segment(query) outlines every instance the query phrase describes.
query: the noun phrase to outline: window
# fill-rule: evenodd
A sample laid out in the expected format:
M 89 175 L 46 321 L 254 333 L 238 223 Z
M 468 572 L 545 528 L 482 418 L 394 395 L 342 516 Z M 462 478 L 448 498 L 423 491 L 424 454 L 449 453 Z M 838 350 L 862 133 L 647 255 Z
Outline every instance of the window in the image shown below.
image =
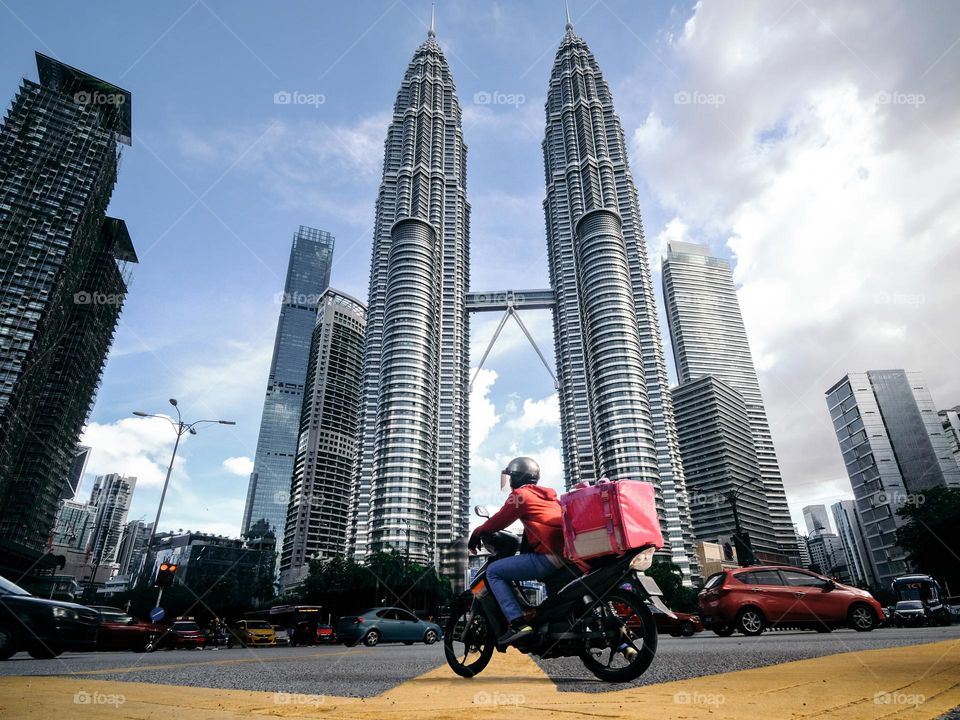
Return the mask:
M 781 570 L 780 573 L 786 585 L 791 586 L 808 587 L 819 586 L 823 584 L 822 580 L 815 576 L 797 571 L 787 570 Z
M 779 575 L 776 570 L 759 570 L 740 573 L 736 576 L 739 581 L 749 585 L 783 585 Z

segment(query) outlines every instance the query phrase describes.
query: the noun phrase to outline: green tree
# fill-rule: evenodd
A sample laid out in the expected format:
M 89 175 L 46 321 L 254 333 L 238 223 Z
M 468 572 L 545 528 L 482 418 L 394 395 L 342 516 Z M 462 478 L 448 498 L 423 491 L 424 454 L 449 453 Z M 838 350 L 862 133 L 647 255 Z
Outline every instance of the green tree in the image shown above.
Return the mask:
M 696 610 L 698 589 L 683 586 L 681 568 L 671 561 L 657 561 L 646 571 L 646 575 L 655 579 L 663 594 L 663 602 L 672 610 L 683 612 L 692 612 Z
M 897 513 L 906 523 L 896 530 L 897 544 L 906 552 L 909 562 L 917 569 L 947 584 L 953 593 L 960 591 L 960 502 L 960 489 L 937 487 L 915 496 L 917 501 L 903 506 Z

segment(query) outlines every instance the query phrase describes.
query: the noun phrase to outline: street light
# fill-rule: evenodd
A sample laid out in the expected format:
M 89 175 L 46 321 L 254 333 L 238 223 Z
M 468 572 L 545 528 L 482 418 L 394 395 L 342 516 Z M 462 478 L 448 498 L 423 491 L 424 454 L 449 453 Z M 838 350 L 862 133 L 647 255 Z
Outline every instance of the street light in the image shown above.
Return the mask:
M 737 499 L 740 494 L 747 486 L 762 480 L 758 475 L 741 482 L 733 488 L 725 491 L 721 494 L 730 505 L 734 523 L 734 537 L 746 552 L 747 557 L 743 558 L 739 557 L 740 554 L 738 550 L 738 558 L 742 566 L 750 565 L 756 562 L 749 536 L 744 537 L 743 531 L 741 525 L 739 511 L 737 504 Z M 697 495 L 704 496 L 704 493 L 692 493 Z
M 154 523 L 152 527 L 146 548 L 148 557 L 155 537 L 174 463 L 181 438 L 186 434 L 196 435 L 196 426 L 208 423 L 226 425 L 235 425 L 235 421 L 219 420 L 199 420 L 189 423 L 183 421 L 176 398 L 170 398 L 169 402 L 177 412 L 177 421 L 175 422 L 169 417 L 162 415 L 151 414 L 140 411 L 133 411 L 134 416 L 146 418 L 151 417 L 164 419 L 170 422 L 176 433 L 176 439 L 175 443 L 163 486 Z

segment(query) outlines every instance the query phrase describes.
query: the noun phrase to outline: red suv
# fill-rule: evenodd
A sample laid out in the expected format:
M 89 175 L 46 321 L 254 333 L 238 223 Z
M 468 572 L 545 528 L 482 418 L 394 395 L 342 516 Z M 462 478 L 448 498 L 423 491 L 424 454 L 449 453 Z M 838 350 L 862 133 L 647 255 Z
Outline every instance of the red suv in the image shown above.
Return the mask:
M 755 566 L 723 571 L 710 576 L 699 594 L 699 614 L 705 626 L 721 636 L 728 636 L 736 630 L 745 635 L 760 635 L 767 627 L 814 629 L 821 632 L 828 632 L 835 628 L 848 626 L 858 631 L 870 631 L 885 618 L 882 608 L 869 592 L 837 583 L 831 579 L 803 569 L 779 566 Z

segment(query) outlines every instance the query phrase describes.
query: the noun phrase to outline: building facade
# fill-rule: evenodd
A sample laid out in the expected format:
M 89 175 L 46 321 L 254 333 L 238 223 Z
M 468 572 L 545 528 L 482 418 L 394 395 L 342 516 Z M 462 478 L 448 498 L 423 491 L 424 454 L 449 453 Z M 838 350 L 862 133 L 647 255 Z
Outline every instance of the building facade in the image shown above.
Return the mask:
M 363 362 L 363 341 L 366 322 L 366 308 L 363 303 L 339 291 L 328 289 L 321 298 L 312 340 L 300 425 L 300 431 L 280 562 L 280 583 L 283 591 L 300 583 L 309 571 L 309 561 L 315 558 L 326 559 L 347 554 L 351 492 L 356 455 L 356 446 Z
M 823 505 L 811 505 L 803 507 L 802 511 L 808 535 L 812 535 L 818 532 L 831 532 L 831 527 L 826 507 Z
M 48 540 L 61 499 L 72 497 L 76 489 L 72 475 L 79 436 L 88 414 L 126 294 L 130 265 L 137 259 L 124 221 L 107 217 L 105 213 L 116 179 L 121 144 L 130 144 L 131 129 L 130 92 L 38 53 L 39 83 L 24 80 L 0 129 L 0 234 L 4 251 L 0 259 L 0 546 L 0 569 L 30 568 Z
M 906 504 L 922 502 L 923 492 L 934 487 L 960 487 L 960 472 L 929 391 L 920 373 L 896 369 L 849 373 L 826 392 L 826 400 L 852 488 L 868 551 L 868 559 L 877 582 L 885 586 L 895 577 L 909 571 L 904 551 L 896 545 L 896 529 L 903 523 L 896 511 Z
M 873 569 L 868 560 L 867 543 L 854 500 L 845 500 L 833 504 L 831 508 L 838 535 L 842 544 L 851 581 L 858 586 L 865 587 L 879 585 L 878 581 L 873 575 Z
M 690 243 L 671 243 L 663 263 L 662 279 L 666 310 L 679 384 L 712 374 L 737 391 L 746 403 L 768 506 L 769 526 L 773 528 L 782 554 L 797 559 L 796 542 L 776 454 L 729 263 L 724 259 L 711 257 L 707 247 Z
M 132 497 L 136 484 L 136 478 L 123 476 L 118 474 L 96 476 L 89 503 L 96 511 L 95 526 L 90 540 L 91 562 L 97 566 L 108 565 L 115 565 L 118 561 L 121 542 L 127 523 L 127 517 Z
M 437 564 L 445 575 L 459 583 L 464 575 L 462 552 L 453 543 L 467 534 L 469 501 L 468 324 L 465 295 L 469 285 L 469 205 L 466 199 L 466 151 L 461 128 L 461 110 L 450 68 L 431 28 L 426 41 L 416 50 L 398 92 L 386 140 L 382 182 L 378 193 L 371 264 L 358 447 L 349 545 L 354 557 L 361 559 L 376 551 L 405 549 L 413 560 Z
M 648 481 L 655 485 L 668 558 L 679 565 L 687 582 L 697 571 L 684 479 L 635 184 L 629 168 L 623 132 L 611 94 L 594 56 L 569 22 L 552 67 L 546 105 L 546 127 L 543 148 L 546 182 L 545 215 L 550 282 L 555 295 L 554 329 L 565 475 L 567 484 L 604 477 Z
M 955 461 L 960 465 L 960 405 L 949 409 L 939 411 L 938 416 L 941 421 L 941 425 L 950 447 Z
M 247 534 L 256 523 L 264 523 L 274 535 L 280 548 L 284 531 L 299 430 L 299 424 L 311 342 L 319 300 L 329 283 L 335 239 L 330 233 L 302 225 L 293 237 L 283 294 L 279 299 L 281 306 L 253 468 L 249 482 L 241 534 Z
M 741 542 L 748 541 L 754 555 L 762 562 L 784 562 L 785 558 L 779 554 L 778 543 L 769 523 L 769 512 L 752 435 L 749 415 L 744 399 L 732 388 L 714 376 L 705 376 L 672 389 L 673 402 L 690 503 L 693 531 L 697 540 L 719 543 L 724 539 L 736 535 L 737 520 L 734 515 L 734 503 L 741 530 Z
M 153 524 L 139 519 L 126 523 L 118 552 L 118 574 L 126 576 L 138 576 L 145 558 L 146 550 Z
M 834 578 L 843 583 L 851 583 L 852 579 L 847 563 L 847 559 L 841 538 L 831 532 L 819 532 L 809 536 L 807 540 L 807 545 L 810 556 L 811 566 L 817 571 Z
M 52 545 L 70 549 L 86 551 L 90 544 L 90 540 L 96 523 L 96 508 L 88 503 L 71 500 L 63 500 L 57 514 L 52 536 Z

